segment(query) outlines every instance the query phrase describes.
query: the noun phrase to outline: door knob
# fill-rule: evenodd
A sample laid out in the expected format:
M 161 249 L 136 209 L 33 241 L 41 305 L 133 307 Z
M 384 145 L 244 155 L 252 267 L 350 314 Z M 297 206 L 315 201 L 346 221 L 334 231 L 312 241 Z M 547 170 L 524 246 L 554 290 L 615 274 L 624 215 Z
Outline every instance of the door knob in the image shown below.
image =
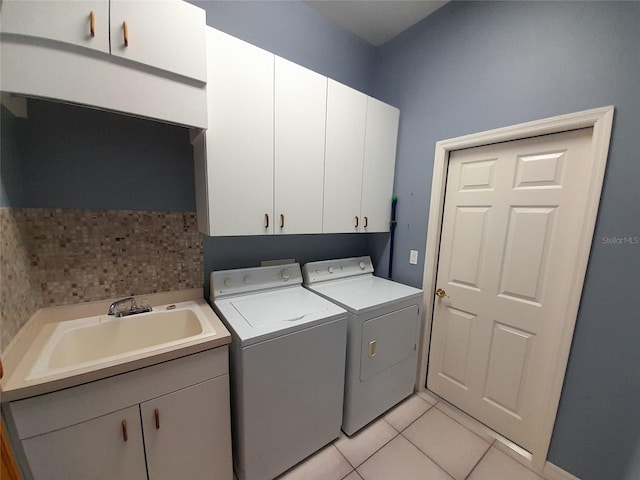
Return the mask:
M 439 288 L 438 288 L 435 293 L 439 298 L 443 298 L 445 297 L 450 298 L 443 289 Z

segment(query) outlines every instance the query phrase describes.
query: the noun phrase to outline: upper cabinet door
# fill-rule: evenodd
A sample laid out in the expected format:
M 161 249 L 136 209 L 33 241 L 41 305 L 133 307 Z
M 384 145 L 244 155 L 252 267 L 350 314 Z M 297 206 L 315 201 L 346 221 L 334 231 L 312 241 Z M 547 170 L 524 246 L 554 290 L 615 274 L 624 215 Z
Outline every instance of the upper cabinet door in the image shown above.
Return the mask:
M 13 34 L 45 39 L 76 45 L 107 53 L 109 53 L 109 0 L 63 1 L 45 1 L 5 0 L 2 3 L 1 28 L 2 34 Z
M 360 216 L 363 160 L 367 101 L 366 95 L 330 79 L 328 84 L 325 163 L 323 233 L 340 233 L 361 231 L 363 222 Z
M 189 3 L 178 0 L 148 1 L 124 0 L 111 0 L 110 9 L 111 37 L 111 54 L 201 81 L 206 83 L 206 24 L 205 11 Z M 167 99 L 158 99 L 158 101 L 167 101 Z
M 260 235 L 274 233 L 273 196 L 274 68 L 274 55 L 224 33 L 208 28 L 208 79 L 207 86 L 209 125 L 206 135 L 207 175 L 207 203 L 209 215 L 209 235 Z
M 276 217 L 275 234 L 294 234 L 317 233 L 322 231 L 322 216 L 327 82 L 327 78 L 310 70 L 276 56 L 275 61 L 275 213 Z
M 399 119 L 399 109 L 369 97 L 367 111 L 362 189 L 362 212 L 364 232 L 385 232 L 390 230 L 391 201 L 393 189 L 396 155 L 397 138 Z

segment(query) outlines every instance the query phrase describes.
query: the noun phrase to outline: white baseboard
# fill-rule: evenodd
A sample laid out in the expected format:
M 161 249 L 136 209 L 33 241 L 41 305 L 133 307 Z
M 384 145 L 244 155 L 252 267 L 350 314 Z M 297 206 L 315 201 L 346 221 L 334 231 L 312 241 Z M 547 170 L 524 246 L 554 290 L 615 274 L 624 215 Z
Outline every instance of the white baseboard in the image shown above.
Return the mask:
M 554 464 L 547 461 L 544 468 L 543 473 L 544 477 L 548 480 L 580 480 L 579 478 L 566 471 L 559 467 Z

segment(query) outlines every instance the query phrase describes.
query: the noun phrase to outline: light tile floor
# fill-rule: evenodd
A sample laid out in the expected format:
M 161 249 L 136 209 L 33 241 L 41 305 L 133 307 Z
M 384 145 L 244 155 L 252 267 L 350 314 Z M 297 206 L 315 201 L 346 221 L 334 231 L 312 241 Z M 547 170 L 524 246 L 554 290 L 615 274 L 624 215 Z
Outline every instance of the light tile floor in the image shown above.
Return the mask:
M 492 436 L 485 427 L 425 392 L 413 395 L 352 437 L 343 435 L 334 442 L 280 476 L 278 480 L 497 480 L 545 480 L 516 460 L 516 456 Z

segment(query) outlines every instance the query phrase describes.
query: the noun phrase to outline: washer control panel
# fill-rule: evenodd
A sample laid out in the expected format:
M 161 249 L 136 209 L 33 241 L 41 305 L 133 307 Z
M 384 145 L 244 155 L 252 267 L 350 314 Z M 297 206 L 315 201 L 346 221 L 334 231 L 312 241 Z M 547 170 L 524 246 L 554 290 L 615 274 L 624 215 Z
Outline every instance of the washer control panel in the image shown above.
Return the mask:
M 303 266 L 302 271 L 305 285 L 331 280 L 359 275 L 372 274 L 374 270 L 370 256 L 364 257 L 356 257 L 307 263 Z
M 225 296 L 251 292 L 289 285 L 300 285 L 302 281 L 301 267 L 298 263 L 291 264 L 230 270 L 215 271 L 211 273 L 211 297 L 214 298 Z

